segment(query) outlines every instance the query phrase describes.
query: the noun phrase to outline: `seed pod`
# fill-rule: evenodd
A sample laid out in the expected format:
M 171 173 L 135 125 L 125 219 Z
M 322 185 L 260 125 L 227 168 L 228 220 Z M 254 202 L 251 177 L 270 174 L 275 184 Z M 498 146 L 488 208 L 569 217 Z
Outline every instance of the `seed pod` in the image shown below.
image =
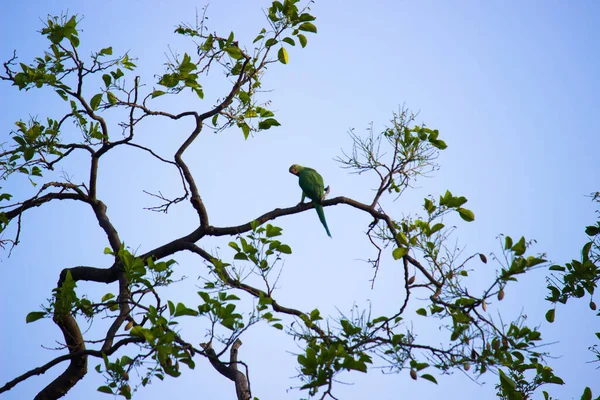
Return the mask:
M 500 341 L 496 339 L 495 338 L 492 342 L 492 347 L 495 351 L 496 350 L 500 347 Z
M 463 366 L 465 371 L 469 371 L 470 369 L 470 364 L 468 363 L 464 363 L 464 365 Z
M 128 379 L 129 381 L 129 376 L 127 371 L 123 371 L 122 376 L 123 379 L 127 381 Z
M 416 279 L 416 277 L 414 274 L 413 276 L 409 278 L 407 284 L 410 285 L 414 283 Z
M 487 259 L 485 255 L 481 253 L 479 253 L 479 256 L 482 262 L 485 264 L 487 263 Z
M 129 321 L 126 325 L 124 329 L 127 331 L 131 329 L 132 328 L 134 323 L 132 319 L 131 321 Z
M 596 310 L 597 307 L 595 302 L 591 301 L 589 305 L 589 306 L 592 310 Z
M 417 374 L 415 370 L 413 369 L 411 369 L 410 372 L 410 376 L 413 380 L 417 380 Z
M 502 343 L 505 348 L 508 348 L 509 342 L 508 344 L 508 340 L 504 337 L 502 339 Z
M 486 300 L 482 301 L 482 308 L 485 313 L 487 310 L 487 306 L 485 301 Z
M 497 295 L 498 300 L 501 301 L 503 300 L 504 296 L 504 290 L 502 289 L 501 288 Z

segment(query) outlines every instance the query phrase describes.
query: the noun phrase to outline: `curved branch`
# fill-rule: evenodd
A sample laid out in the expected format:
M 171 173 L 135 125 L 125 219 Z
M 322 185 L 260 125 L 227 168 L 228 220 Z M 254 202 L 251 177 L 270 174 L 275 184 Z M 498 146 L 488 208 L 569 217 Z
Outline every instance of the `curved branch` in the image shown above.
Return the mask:
M 120 249 L 121 245 L 121 241 L 119 237 L 118 233 L 110 221 L 108 217 L 106 212 L 107 208 L 103 202 L 99 200 L 94 200 L 90 202 L 93 209 L 99 224 L 106 234 L 111 247 L 114 252 L 116 252 Z
M 103 352 L 96 350 L 84 350 L 82 351 L 70 353 L 56 358 L 47 363 L 42 366 L 33 369 L 6 383 L 4 386 L 0 387 L 0 393 L 2 393 L 10 390 L 18 384 L 33 376 L 44 374 L 48 370 L 61 362 L 84 356 L 92 356 L 100 358 L 103 358 Z M 110 355 L 117 351 L 122 346 L 132 343 L 139 343 L 144 342 L 144 338 L 127 338 L 118 342 L 110 349 L 106 352 L 104 354 Z
M 109 268 L 101 268 L 85 266 L 79 266 L 70 268 L 66 268 L 61 271 L 60 279 L 61 283 L 66 277 L 66 273 L 70 271 L 73 281 L 89 281 L 108 284 L 114 282 L 118 279 L 118 269 L 114 265 Z
M 119 294 L 117 301 L 119 304 L 119 314 L 110 327 L 107 333 L 105 341 L 101 349 L 105 352 L 112 347 L 113 340 L 117 332 L 125 320 L 129 317 L 130 311 L 129 298 L 130 300 L 129 281 L 124 272 L 120 270 L 118 271 L 119 281 Z
M 251 58 L 247 56 L 247 57 L 243 64 L 242 63 L 241 71 L 237 80 L 227 97 L 219 104 L 211 110 L 203 113 L 198 116 L 199 120 L 203 121 L 206 119 L 210 118 L 224 110 L 227 106 L 231 104 L 235 96 L 239 91 L 241 87 L 251 79 L 253 75 L 246 75 L 246 68 Z M 257 71 L 261 68 L 259 67 L 256 71 Z
M 271 305 L 274 311 L 290 315 L 296 316 L 303 320 L 308 327 L 320 335 L 323 339 L 327 340 L 327 336 L 325 332 L 315 324 L 311 322 L 308 315 L 298 310 L 282 306 L 266 292 L 243 283 L 236 279 L 232 278 L 225 268 L 219 268 L 217 272 L 222 279 L 230 286 L 244 291 L 257 298 L 267 298 L 271 300 Z M 214 257 L 203 249 L 196 245 L 188 242 L 183 244 L 187 250 L 194 252 L 212 264 Z
M 202 129 L 204 120 L 213 116 L 219 113 L 231 103 L 243 84 L 251 79 L 251 75 L 246 75 L 245 70 L 251 58 L 247 57 L 243 64 L 238 78 L 227 97 L 218 105 L 211 110 L 204 113 L 196 117 L 196 126 L 188 138 L 175 153 L 175 161 L 182 171 L 185 178 L 190 188 L 191 196 L 190 202 L 199 215 L 200 223 L 201 227 L 207 227 L 209 224 L 208 214 L 205 206 L 202 200 L 193 177 L 188 167 L 183 160 L 182 156 L 185 151 L 198 136 Z
M 87 197 L 77 193 L 49 193 L 40 197 L 35 197 L 31 199 L 24 201 L 20 206 L 9 211 L 6 211 L 5 214 L 8 220 L 10 220 L 20 215 L 27 210 L 36 207 L 38 207 L 53 200 L 77 200 L 87 202 L 90 200 Z
M 376 211 L 374 207 L 370 206 L 347 197 L 340 196 L 332 199 L 322 201 L 323 207 L 341 204 L 346 204 L 352 207 L 359 209 L 368 213 L 376 219 L 390 220 L 386 214 Z M 311 202 L 307 203 L 300 203 L 293 207 L 285 208 L 277 208 L 258 217 L 254 221 L 260 225 L 264 223 L 275 219 L 282 216 L 290 215 L 299 213 L 309 209 L 314 208 L 314 204 Z M 251 222 L 240 225 L 231 227 L 215 227 L 211 226 L 206 229 L 206 234 L 214 236 L 235 235 L 250 231 L 252 229 Z
M 237 366 L 238 362 L 237 357 L 239 348 L 242 344 L 241 340 L 238 338 L 234 343 L 230 351 L 230 367 L 235 373 L 235 381 L 236 393 L 239 400 L 251 400 L 251 394 L 249 386 L 249 381 L 247 377 L 243 373 L 238 370 Z
M 80 380 L 87 374 L 87 355 L 73 356 L 69 365 L 65 371 L 38 393 L 34 400 L 58 399 L 63 396 Z M 54 321 L 58 325 L 62 332 L 70 354 L 82 352 L 86 350 L 84 340 L 78 325 L 72 315 L 67 314 L 62 316 L 55 316 Z
M 198 117 L 196 120 L 196 126 L 188 138 L 177 151 L 174 156 L 176 164 L 177 164 L 183 173 L 184 177 L 190 188 L 191 195 L 190 202 L 199 215 L 200 223 L 202 227 L 208 226 L 208 214 L 205 206 L 201 198 L 194 179 L 187 165 L 182 158 L 182 154 L 201 132 L 203 125 L 202 119 Z

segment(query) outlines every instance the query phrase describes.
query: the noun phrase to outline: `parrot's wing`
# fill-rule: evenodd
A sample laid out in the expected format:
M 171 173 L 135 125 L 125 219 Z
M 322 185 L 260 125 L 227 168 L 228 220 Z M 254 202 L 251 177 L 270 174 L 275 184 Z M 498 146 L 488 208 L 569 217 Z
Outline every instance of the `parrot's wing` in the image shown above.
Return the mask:
M 323 179 L 319 173 L 315 170 L 310 168 L 304 168 L 299 175 L 299 184 L 302 189 L 311 200 L 319 202 L 321 201 L 324 191 L 324 184 Z

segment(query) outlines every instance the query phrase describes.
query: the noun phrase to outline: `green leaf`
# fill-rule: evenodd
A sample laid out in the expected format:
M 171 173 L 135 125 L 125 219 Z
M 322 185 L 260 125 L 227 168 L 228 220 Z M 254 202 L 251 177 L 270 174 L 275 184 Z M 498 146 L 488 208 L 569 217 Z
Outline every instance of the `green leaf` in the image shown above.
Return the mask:
M 251 99 L 250 96 L 246 91 L 240 90 L 238 94 L 238 96 L 240 100 L 243 104 L 249 104 Z M 216 115 L 218 115 L 217 113 Z
M 232 46 L 230 47 L 225 48 L 225 50 L 230 57 L 237 60 L 242 58 L 243 56 L 241 51 L 238 47 Z
M 435 147 L 441 150 L 443 150 L 447 148 L 447 144 L 442 140 L 434 139 L 429 139 L 430 143 Z
M 112 55 L 113 53 L 112 47 L 108 47 L 100 50 L 99 54 L 102 55 Z
M 302 34 L 298 34 L 297 36 L 302 47 L 303 48 L 305 48 L 307 44 L 307 40 L 305 36 Z
M 470 210 L 463 208 L 458 208 L 458 210 L 460 217 L 464 220 L 468 222 L 470 222 L 474 221 L 474 213 Z
M 299 30 L 308 32 L 317 33 L 317 29 L 315 25 L 309 22 L 305 22 L 298 27 Z
M 304 13 L 300 15 L 299 20 L 299 21 L 304 22 L 309 21 L 313 21 L 317 19 L 313 16 L 307 13 Z
M 558 265 L 551 265 L 553 266 L 549 267 L 549 270 L 554 271 L 558 271 L 563 272 L 565 271 L 565 267 Z
M 282 229 L 280 227 L 274 226 L 270 224 L 267 224 L 265 233 L 267 237 L 271 238 L 272 237 L 280 236 L 281 234 Z
M 599 221 L 598 226 L 587 226 L 585 230 L 586 235 L 590 236 L 594 236 L 600 234 L 600 223 Z
M 288 56 L 286 49 L 283 47 L 281 47 L 278 52 L 278 60 L 283 64 L 288 64 L 289 59 Z
M 423 316 L 427 316 L 427 312 L 424 308 L 420 308 L 416 310 L 416 313 L 419 315 Z
M 102 93 L 99 93 L 92 97 L 92 98 L 90 102 L 90 106 L 92 109 L 93 110 L 97 110 L 97 109 L 100 104 L 102 97 Z
M 555 319 L 555 309 L 549 309 L 545 315 L 546 320 L 551 323 L 553 323 Z
M 195 310 L 186 307 L 183 303 L 179 302 L 176 307 L 174 315 L 175 317 L 187 315 L 190 316 L 197 316 L 198 312 Z
M 511 237 L 510 236 L 506 236 L 505 239 L 505 250 L 511 249 L 513 245 L 513 241 Z
M 424 201 L 424 208 L 430 215 L 434 210 L 435 212 L 435 208 L 436 208 L 431 199 L 427 198 L 425 198 Z
M 520 256 L 524 254 L 526 250 L 526 246 L 525 239 L 524 237 L 521 237 L 517 243 L 512 247 L 513 252 L 514 250 L 515 255 Z
M 25 161 L 28 161 L 32 159 L 35 153 L 35 152 L 34 148 L 28 147 L 23 152 L 23 154 Z
M 130 330 L 130 334 L 133 336 L 144 338 L 147 342 L 151 342 L 154 338 L 154 336 L 151 331 L 151 330 L 141 327 L 143 326 L 136 325 Z
M 564 383 L 564 381 L 559 377 L 554 375 L 549 378 L 548 379 L 548 383 L 558 384 L 559 385 L 563 385 Z
M 249 139 L 248 138 L 250 134 L 250 127 L 247 123 L 243 122 L 241 123 L 240 123 L 237 125 L 241 128 L 245 139 Z
M 175 73 L 165 73 L 161 78 L 158 83 L 160 85 L 170 88 L 176 87 L 179 83 L 180 79 L 181 78 L 179 74 Z
M 69 40 L 74 47 L 78 47 L 80 43 L 79 38 L 76 36 L 71 36 L 70 35 Z
M 270 128 L 272 126 L 280 126 L 280 124 L 276 119 L 272 118 L 268 118 L 264 120 L 260 122 L 259 121 L 258 128 L 262 130 L 266 130 Z
M 154 98 L 161 96 L 165 94 L 165 92 L 160 90 L 155 90 L 154 92 L 153 90 L 151 97 Z
M 586 387 L 581 397 L 581 400 L 591 400 L 592 398 L 592 392 L 590 388 L 588 387 Z
M 436 384 L 438 383 L 437 381 L 432 375 L 428 374 L 424 374 L 420 376 L 422 377 L 421 378 L 428 380 Z
M 277 39 L 271 38 L 265 42 L 265 46 L 268 48 L 273 46 L 274 45 L 278 43 Z
M 108 102 L 112 105 L 113 105 L 117 103 L 117 99 L 115 95 L 111 92 L 107 92 L 107 96 Z
M 290 246 L 284 244 L 279 246 L 278 245 L 277 250 L 280 252 L 284 254 L 291 254 L 292 252 Z
M 68 99 L 66 92 L 63 90 L 58 89 L 57 88 L 56 93 L 60 95 L 62 99 L 63 97 L 63 100 L 67 101 Z
M 108 293 L 104 295 L 101 299 L 102 302 L 106 301 L 115 297 L 114 294 L 110 293 Z
M 107 88 L 110 86 L 111 82 L 111 76 L 107 74 L 103 74 L 102 77 L 103 80 Z
M 35 166 L 33 166 L 31 170 L 31 175 L 36 176 L 42 176 L 41 169 L 39 167 Z M 1 200 L 1 196 L 0 198 Z
M 287 37 L 282 40 L 282 41 L 287 43 L 291 45 L 291 46 L 295 46 L 295 42 L 292 38 L 288 37 Z
M 509 398 L 513 398 L 513 396 L 510 396 L 515 394 L 516 384 L 514 380 L 513 380 L 509 377 L 500 369 L 498 371 L 501 385 L 504 390 L 502 391 L 504 392 L 508 394 L 509 394 Z
M 444 228 L 445 225 L 441 223 L 436 223 L 430 230 L 429 235 L 431 235 L 435 233 Z
M 317 309 L 315 309 L 311 311 L 310 315 L 310 319 L 311 321 L 322 320 L 322 318 L 320 315 L 320 311 Z
M 397 247 L 399 248 L 394 249 L 392 253 L 392 257 L 393 256 L 395 260 L 397 260 L 403 257 L 407 254 L 408 254 L 408 248 L 401 247 Z
M 44 312 L 31 312 L 27 314 L 26 319 L 26 323 L 30 323 L 43 318 L 47 314 Z
M 102 386 L 98 387 L 97 391 L 104 393 L 110 394 L 114 394 L 112 390 L 109 386 Z

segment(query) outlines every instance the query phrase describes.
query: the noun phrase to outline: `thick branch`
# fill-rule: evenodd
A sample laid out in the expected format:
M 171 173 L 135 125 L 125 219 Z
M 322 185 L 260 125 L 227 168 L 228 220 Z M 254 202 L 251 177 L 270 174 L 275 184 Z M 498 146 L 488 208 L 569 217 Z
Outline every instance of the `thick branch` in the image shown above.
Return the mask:
M 322 204 L 325 207 L 340 204 L 346 204 L 366 212 L 373 216 L 376 219 L 390 219 L 386 214 L 376 211 L 373 207 L 359 202 L 350 198 L 340 196 L 338 197 L 323 201 Z M 301 203 L 293 207 L 285 208 L 281 209 L 277 208 L 258 217 L 255 220 L 259 225 L 282 216 L 295 214 L 309 209 L 314 208 L 314 204 L 311 202 L 307 203 Z M 239 234 L 250 231 L 252 227 L 250 222 L 241 225 L 230 227 L 225 227 L 221 228 L 212 226 L 207 228 L 206 234 L 214 236 L 233 235 Z
M 192 205 L 197 212 L 199 216 L 201 226 L 204 227 L 208 225 L 208 216 L 207 211 L 203 203 L 194 179 L 187 165 L 182 158 L 182 154 L 201 132 L 203 124 L 202 119 L 198 118 L 196 120 L 196 127 L 188 138 L 177 151 L 175 155 L 175 161 L 182 171 L 185 178 L 190 188 L 191 196 L 190 201 Z
M 235 373 L 235 380 L 236 394 L 239 400 L 249 400 L 251 397 L 249 386 L 249 380 L 243 373 L 238 370 L 237 365 L 238 350 L 242 343 L 238 337 L 234 343 L 230 351 L 230 367 Z
M 65 371 L 38 393 L 34 400 L 52 400 L 57 399 L 63 396 L 80 380 L 84 377 L 87 372 L 87 355 L 80 355 L 82 356 L 73 357 L 69 365 Z M 72 315 L 67 314 L 62 316 L 55 316 L 54 321 L 58 325 L 62 332 L 70 354 L 82 352 L 86 350 L 84 340 L 78 325 Z
M 25 201 L 20 206 L 9 211 L 6 211 L 5 214 L 8 220 L 10 220 L 20 215 L 27 210 L 36 207 L 38 207 L 44 204 L 53 200 L 63 200 L 67 199 L 72 200 L 77 200 L 86 202 L 89 200 L 82 195 L 75 193 L 49 193 L 45 195 L 40 197 L 36 197 Z
M 230 363 L 228 366 L 218 358 L 210 342 L 204 345 L 203 346 L 211 364 L 218 372 L 235 383 L 236 393 L 238 400 L 249 400 L 251 396 L 248 379 L 243 373 L 239 371 L 237 367 L 238 362 L 237 360 L 238 350 L 242 343 L 238 338 L 234 343 L 230 351 Z
M 98 200 L 94 200 L 91 204 L 99 224 L 106 234 L 111 247 L 114 252 L 116 252 L 120 249 L 121 245 L 121 241 L 118 234 L 116 230 L 110 221 L 106 213 L 107 207 L 102 201 Z
M 144 342 L 144 338 L 127 338 L 118 342 L 110 349 L 106 353 L 98 350 L 86 350 L 70 353 L 56 358 L 47 363 L 42 366 L 33 369 L 6 383 L 4 386 L 0 387 L 0 393 L 2 393 L 10 390 L 18 384 L 33 376 L 39 375 L 43 374 L 56 365 L 64 361 L 70 360 L 84 356 L 92 356 L 102 358 L 103 354 L 110 355 L 117 351 L 122 346 L 132 343 L 139 343 Z
M 130 312 L 130 308 L 129 301 L 130 297 L 129 286 L 129 281 L 123 271 L 119 270 L 118 272 L 119 278 L 119 295 L 117 300 L 119 304 L 119 315 L 113 322 L 107 333 L 105 341 L 101 351 L 106 351 L 112 347 L 113 341 L 116 334 L 121 326 L 129 316 Z
M 78 267 L 68 268 L 61 271 L 61 283 L 66 277 L 67 271 L 71 273 L 71 276 L 74 281 L 89 281 L 102 283 L 106 283 L 106 284 L 114 282 L 118 279 L 118 269 L 114 266 L 110 268 L 101 268 L 85 266 L 76 266 Z

